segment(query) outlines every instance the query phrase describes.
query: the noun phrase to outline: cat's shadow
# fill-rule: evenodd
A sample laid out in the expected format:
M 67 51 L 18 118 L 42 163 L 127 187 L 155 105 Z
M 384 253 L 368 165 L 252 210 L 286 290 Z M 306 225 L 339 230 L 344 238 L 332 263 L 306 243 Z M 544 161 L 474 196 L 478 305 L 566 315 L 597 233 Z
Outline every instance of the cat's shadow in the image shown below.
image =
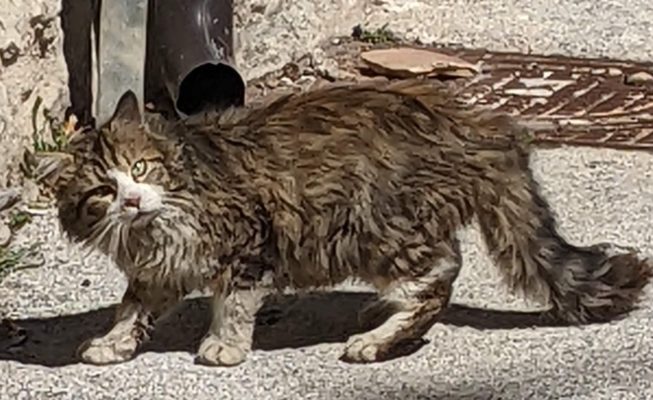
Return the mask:
M 350 335 L 364 331 L 358 322 L 357 313 L 365 304 L 376 297 L 371 293 L 329 292 L 298 296 L 283 296 L 267 302 L 258 315 L 254 341 L 254 348 L 265 350 L 302 347 L 324 343 L 344 342 Z M 80 362 L 75 354 L 77 347 L 87 338 L 105 333 L 110 327 L 115 310 L 114 306 L 77 314 L 46 318 L 37 318 L 7 321 L 0 327 L 0 360 L 12 360 L 27 364 L 34 364 L 53 367 L 74 364 Z M 158 325 L 152 339 L 143 347 L 142 351 L 164 352 L 179 351 L 194 353 L 210 322 L 209 301 L 205 298 L 188 299 L 172 314 Z M 478 329 L 515 329 L 546 325 L 551 326 L 538 312 L 499 311 L 474 308 L 453 304 L 446 311 L 440 322 L 448 325 L 472 327 Z

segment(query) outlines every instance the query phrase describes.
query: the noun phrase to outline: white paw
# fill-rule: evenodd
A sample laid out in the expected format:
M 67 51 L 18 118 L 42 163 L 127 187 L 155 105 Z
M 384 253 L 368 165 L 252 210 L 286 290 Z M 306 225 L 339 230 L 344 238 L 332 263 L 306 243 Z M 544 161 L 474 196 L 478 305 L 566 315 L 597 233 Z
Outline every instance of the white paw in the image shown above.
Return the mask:
M 369 333 L 364 333 L 351 336 L 345 346 L 345 350 L 342 359 L 348 362 L 357 363 L 368 363 L 375 362 L 380 360 L 381 352 L 386 346 L 373 335 Z
M 85 342 L 79 347 L 78 352 L 82 360 L 86 363 L 98 365 L 103 365 L 123 362 L 131 359 L 136 351 L 139 342 L 134 338 L 129 336 L 124 338 L 106 337 L 95 338 Z
M 210 335 L 203 340 L 199 348 L 198 353 L 197 362 L 201 364 L 212 366 L 235 366 L 245 361 L 247 354 L 246 350 L 243 349 L 244 346 L 240 346 L 226 343 L 216 336 Z

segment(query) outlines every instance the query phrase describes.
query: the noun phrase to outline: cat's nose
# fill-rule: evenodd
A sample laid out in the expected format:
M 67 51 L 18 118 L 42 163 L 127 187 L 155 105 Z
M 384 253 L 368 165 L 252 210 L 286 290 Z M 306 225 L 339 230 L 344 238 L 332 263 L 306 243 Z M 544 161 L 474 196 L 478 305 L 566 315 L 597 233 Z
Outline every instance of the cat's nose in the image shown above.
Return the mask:
M 138 209 L 140 208 L 140 200 L 141 202 L 140 196 L 128 196 L 124 198 L 123 203 L 123 207 L 127 208 L 132 207 Z

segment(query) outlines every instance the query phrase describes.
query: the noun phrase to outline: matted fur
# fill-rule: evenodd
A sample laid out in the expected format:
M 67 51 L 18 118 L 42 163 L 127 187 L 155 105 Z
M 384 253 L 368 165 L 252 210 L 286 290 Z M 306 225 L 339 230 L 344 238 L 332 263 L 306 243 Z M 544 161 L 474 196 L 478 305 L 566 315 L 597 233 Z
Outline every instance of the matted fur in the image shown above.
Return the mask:
M 131 358 L 150 321 L 193 289 L 214 289 L 214 323 L 199 349 L 199 360 L 212 365 L 232 365 L 243 361 L 251 343 L 252 318 L 264 290 L 252 291 L 268 278 L 275 288 L 329 287 L 353 276 L 377 286 L 383 301 L 393 303 L 396 313 L 377 328 L 349 339 L 344 358 L 358 362 L 380 361 L 401 341 L 418 338 L 433 324 L 447 304 L 462 262 L 455 233 L 477 217 L 490 253 L 511 286 L 531 296 L 550 299 L 555 315 L 573 323 L 609 320 L 632 309 L 651 274 L 650 264 L 630 250 L 617 255 L 609 244 L 582 248 L 569 243 L 557 233 L 553 216 L 529 169 L 528 134 L 508 117 L 465 107 L 447 87 L 428 80 L 409 80 L 392 83 L 341 85 L 281 97 L 261 106 L 193 118 L 182 123 L 141 125 L 133 94 L 124 95 L 112 120 L 105 126 L 80 136 L 68 149 L 74 160 L 48 178 L 57 191 L 60 223 L 73 240 L 95 246 L 112 257 L 131 282 L 113 331 L 84 345 L 81 356 L 88 362 L 107 363 Z M 146 173 L 136 180 L 133 169 L 141 159 L 147 163 Z M 141 208 L 129 206 L 136 197 Z

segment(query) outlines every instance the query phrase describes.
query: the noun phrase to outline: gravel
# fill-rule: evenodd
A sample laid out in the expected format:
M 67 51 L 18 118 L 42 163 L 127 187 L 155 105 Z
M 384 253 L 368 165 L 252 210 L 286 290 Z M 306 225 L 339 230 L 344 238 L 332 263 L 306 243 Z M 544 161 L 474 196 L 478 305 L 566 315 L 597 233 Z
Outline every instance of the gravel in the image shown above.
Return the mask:
M 465 266 L 456 286 L 453 310 L 426 335 L 430 342 L 413 355 L 385 363 L 359 366 L 337 361 L 346 336 L 353 332 L 354 312 L 366 295 L 348 292 L 288 302 L 280 322 L 257 328 L 258 348 L 244 365 L 229 369 L 203 367 L 193 364 L 193 353 L 208 321 L 205 302 L 192 299 L 157 332 L 154 341 L 133 361 L 109 367 L 80 365 L 72 356 L 80 341 L 106 329 L 126 282 L 102 255 L 84 253 L 61 237 L 52 211 L 37 217 L 14 238 L 15 247 L 41 240 L 44 267 L 14 273 L 0 284 L 0 312 L 25 330 L 15 342 L 0 328 L 0 399 L 132 399 L 136 398 L 251 399 L 527 399 L 653 399 L 653 301 L 650 289 L 641 309 L 619 322 L 581 327 L 533 327 L 534 315 L 516 312 L 538 308 L 506 292 L 486 254 L 475 226 L 462 234 Z M 352 24 L 362 21 L 376 27 L 388 21 L 392 30 L 429 41 L 434 40 L 500 49 L 653 60 L 652 24 L 653 5 L 646 1 L 599 2 L 570 0 L 490 0 L 483 2 L 456 0 L 422 1 L 411 0 L 263 1 L 247 0 L 239 4 L 239 25 L 248 31 L 241 35 L 238 59 L 249 77 L 280 66 L 294 55 L 309 51 L 321 39 L 332 34 L 348 34 Z M 568 148 L 537 151 L 532 164 L 560 221 L 562 234 L 577 245 L 607 240 L 636 247 L 652 255 L 653 160 L 651 154 L 610 150 Z M 64 91 L 59 43 L 44 60 L 25 55 L 15 65 L 0 71 L 0 100 L 6 94 L 10 104 L 0 104 L 0 116 L 9 134 L 0 136 L 0 146 L 27 140 L 31 102 L 16 103 L 22 90 L 31 84 L 45 98 L 44 105 L 55 103 Z M 21 48 L 29 44 L 24 20 L 38 12 L 54 15 L 59 1 L 11 1 L 0 15 L 0 38 L 14 38 Z
M 533 316 L 513 311 L 538 308 L 506 292 L 486 254 L 477 229 L 471 227 L 463 236 L 465 266 L 456 286 L 453 311 L 427 334 L 430 343 L 411 356 L 381 364 L 362 366 L 348 365 L 337 360 L 345 337 L 353 331 L 354 312 L 364 295 L 347 292 L 287 304 L 287 314 L 277 324 L 257 329 L 258 348 L 244 365 L 231 369 L 214 369 L 193 365 L 193 353 L 209 319 L 205 303 L 195 299 L 185 304 L 183 318 L 178 314 L 162 327 L 152 345 L 133 361 L 112 367 L 96 367 L 79 364 L 73 357 L 74 348 L 85 338 L 106 328 L 111 318 L 110 306 L 119 300 L 125 282 L 103 257 L 94 254 L 85 258 L 76 248 L 71 250 L 54 228 L 53 214 L 37 217 L 16 240 L 26 242 L 38 237 L 46 241 L 42 250 L 47 259 L 45 267 L 12 275 L 3 283 L 0 294 L 5 312 L 26 330 L 27 342 L 10 352 L 1 351 L 0 399 L 40 398 L 83 399 L 107 398 L 284 399 L 362 399 L 493 398 L 516 399 L 530 398 L 619 399 L 653 398 L 653 312 L 653 302 L 648 298 L 641 309 L 619 322 L 581 327 L 529 327 L 536 322 Z M 546 194 L 560 219 L 562 233 L 573 242 L 584 244 L 608 240 L 636 246 L 652 254 L 650 216 L 653 196 L 653 159 L 646 153 L 568 148 L 561 150 L 538 151 L 533 164 Z

